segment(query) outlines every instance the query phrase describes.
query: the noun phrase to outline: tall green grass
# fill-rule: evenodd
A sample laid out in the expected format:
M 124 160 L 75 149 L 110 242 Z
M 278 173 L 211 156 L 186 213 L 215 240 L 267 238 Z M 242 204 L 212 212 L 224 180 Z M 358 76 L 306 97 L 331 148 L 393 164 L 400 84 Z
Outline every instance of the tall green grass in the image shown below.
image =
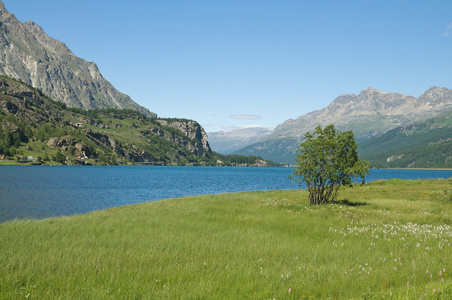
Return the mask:
M 297 190 L 259 192 L 213 195 L 179 198 L 122 207 L 75 216 L 40 220 L 11 221 L 0 225 L 0 299 L 293 299 L 392 299 L 452 299 L 451 261 L 452 253 L 451 202 L 447 197 L 451 192 L 452 179 L 446 180 L 404 181 L 396 180 L 380 181 L 341 190 L 338 203 L 318 207 L 309 206 L 306 192 Z

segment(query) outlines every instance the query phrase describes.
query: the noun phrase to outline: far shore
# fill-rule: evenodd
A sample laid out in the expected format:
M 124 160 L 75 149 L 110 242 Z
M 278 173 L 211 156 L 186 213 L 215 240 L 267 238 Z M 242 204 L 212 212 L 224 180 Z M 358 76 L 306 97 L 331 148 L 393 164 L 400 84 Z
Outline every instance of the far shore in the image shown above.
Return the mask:
M 84 165 L 76 164 L 40 164 L 24 163 L 20 163 L 14 160 L 0 160 L 0 166 L 84 166 Z M 434 170 L 443 171 L 452 170 L 452 168 L 371 168 L 373 169 L 377 169 L 400 170 Z M 143 164 L 137 163 L 133 164 L 129 163 L 125 163 L 123 164 L 119 164 L 115 166 L 140 166 L 144 165 L 149 166 L 177 166 L 177 165 L 149 164 Z M 288 165 L 280 167 L 290 168 L 294 168 L 297 166 Z M 259 167 L 257 166 L 233 166 L 236 167 Z M 96 165 L 86 165 L 87 166 L 98 166 Z M 197 166 L 195 165 L 184 165 L 187 166 Z M 110 165 L 101 165 L 104 167 Z M 217 167 L 216 165 L 211 167 Z

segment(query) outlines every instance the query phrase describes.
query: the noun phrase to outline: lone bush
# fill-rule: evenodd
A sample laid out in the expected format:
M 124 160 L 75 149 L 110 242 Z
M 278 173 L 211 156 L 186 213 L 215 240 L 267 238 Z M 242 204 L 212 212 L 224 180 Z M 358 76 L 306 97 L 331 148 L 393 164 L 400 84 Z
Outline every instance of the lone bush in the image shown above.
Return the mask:
M 344 185 L 351 186 L 353 177 L 360 177 L 364 180 L 365 175 L 369 173 L 369 163 L 359 159 L 358 154 L 356 150 L 358 145 L 355 140 L 352 131 L 341 132 L 335 129 L 333 125 L 329 125 L 324 128 L 318 126 L 312 134 L 308 132 L 305 135 L 305 139 L 300 145 L 298 149 L 299 153 L 296 158 L 297 167 L 293 172 L 291 176 L 292 180 L 300 182 L 300 185 L 306 184 L 309 194 L 310 204 L 318 205 L 332 201 L 336 199 L 339 188 Z

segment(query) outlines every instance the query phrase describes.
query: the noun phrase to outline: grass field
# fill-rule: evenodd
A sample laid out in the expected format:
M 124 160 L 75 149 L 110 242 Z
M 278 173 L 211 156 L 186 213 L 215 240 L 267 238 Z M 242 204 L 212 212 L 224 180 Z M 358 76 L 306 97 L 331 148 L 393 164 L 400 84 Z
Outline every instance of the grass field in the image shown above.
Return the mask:
M 0 299 L 313 299 L 452 299 L 452 179 L 442 180 L 404 181 L 395 179 L 387 181 L 377 181 L 361 186 L 340 190 L 338 203 L 317 207 L 308 205 L 307 193 L 299 190 L 238 193 L 179 198 L 122 207 L 75 216 L 40 220 L 14 221 L 0 224 Z

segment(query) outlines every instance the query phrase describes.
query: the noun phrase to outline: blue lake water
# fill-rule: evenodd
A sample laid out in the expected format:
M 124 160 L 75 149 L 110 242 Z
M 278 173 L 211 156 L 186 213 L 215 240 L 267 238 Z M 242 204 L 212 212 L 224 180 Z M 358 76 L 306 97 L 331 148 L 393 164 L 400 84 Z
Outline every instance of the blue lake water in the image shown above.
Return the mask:
M 198 167 L 120 166 L 98 167 L 58 166 L 0 166 L 0 222 L 14 219 L 33 218 L 39 219 L 56 216 L 77 214 L 119 206 L 182 196 L 231 192 L 284 189 L 294 189 L 299 188 L 287 177 L 292 173 L 292 168 L 256 168 Z M 409 179 L 432 178 L 447 178 L 452 177 L 452 170 L 381 170 L 377 169 L 370 172 L 365 181 L 394 178 Z

